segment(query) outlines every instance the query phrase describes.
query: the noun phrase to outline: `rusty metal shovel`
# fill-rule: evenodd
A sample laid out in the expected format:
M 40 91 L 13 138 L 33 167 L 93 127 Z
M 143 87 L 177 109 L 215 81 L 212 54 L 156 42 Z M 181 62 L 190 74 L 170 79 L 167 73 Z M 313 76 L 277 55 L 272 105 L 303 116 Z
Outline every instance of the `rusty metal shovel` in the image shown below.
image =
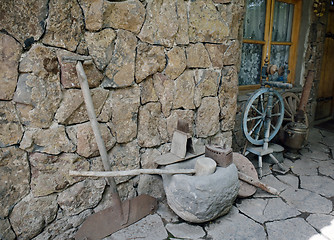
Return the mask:
M 106 178 L 108 184 L 109 184 L 112 192 L 111 199 L 111 207 L 88 216 L 75 236 L 76 240 L 84 239 L 88 240 L 101 239 L 111 234 L 136 222 L 156 210 L 157 204 L 157 200 L 149 195 L 141 195 L 135 198 L 121 202 L 117 189 L 115 181 L 113 177 Z M 81 87 L 88 115 L 98 147 L 105 171 L 111 171 L 111 164 L 109 161 L 106 148 L 99 129 L 89 88 L 86 74 L 85 73 L 81 61 L 91 61 L 91 58 L 86 56 L 64 56 L 62 61 L 72 62 L 76 62 L 76 70 Z

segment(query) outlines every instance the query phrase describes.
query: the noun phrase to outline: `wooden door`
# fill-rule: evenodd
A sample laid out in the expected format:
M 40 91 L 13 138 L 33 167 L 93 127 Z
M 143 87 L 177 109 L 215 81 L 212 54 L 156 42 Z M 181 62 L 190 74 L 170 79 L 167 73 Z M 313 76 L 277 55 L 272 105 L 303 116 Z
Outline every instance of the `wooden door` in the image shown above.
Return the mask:
M 328 21 L 324 49 L 324 53 L 322 63 L 320 84 L 319 85 L 317 99 L 317 103 L 315 119 L 316 120 L 328 119 L 333 117 L 334 103 L 334 8 L 332 5 L 329 12 Z

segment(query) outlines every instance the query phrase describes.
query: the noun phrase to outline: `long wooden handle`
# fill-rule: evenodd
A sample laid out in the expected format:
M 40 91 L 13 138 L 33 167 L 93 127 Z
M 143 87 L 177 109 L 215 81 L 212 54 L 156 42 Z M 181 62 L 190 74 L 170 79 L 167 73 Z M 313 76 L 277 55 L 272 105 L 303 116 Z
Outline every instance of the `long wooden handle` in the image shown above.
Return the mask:
M 165 174 L 192 174 L 196 173 L 196 169 L 132 169 L 134 170 L 116 171 L 69 171 L 69 175 L 73 176 L 92 177 L 113 177 L 130 176 L 144 174 L 160 174 L 158 175 Z
M 97 120 L 92 99 L 90 92 L 86 74 L 85 73 L 81 62 L 79 60 L 76 65 L 76 69 L 78 78 L 80 83 L 84 99 L 88 115 L 95 137 L 100 154 L 105 171 L 109 171 L 111 170 L 111 166 L 109 162 L 106 148 L 99 129 Z M 109 184 L 111 188 L 114 193 L 117 192 L 117 189 L 115 181 L 113 178 L 108 178 L 110 179 L 107 179 Z
M 258 187 L 263 190 L 274 195 L 279 195 L 279 191 L 274 188 L 267 185 L 263 183 L 258 180 L 251 177 L 241 172 L 238 172 L 239 179 L 248 183 L 254 186 Z

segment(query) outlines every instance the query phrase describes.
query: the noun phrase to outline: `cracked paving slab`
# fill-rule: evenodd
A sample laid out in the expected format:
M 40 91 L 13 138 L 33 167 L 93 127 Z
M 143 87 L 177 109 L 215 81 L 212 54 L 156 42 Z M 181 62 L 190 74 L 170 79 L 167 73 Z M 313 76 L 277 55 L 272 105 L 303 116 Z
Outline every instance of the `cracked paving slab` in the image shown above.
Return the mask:
M 332 178 L 333 180 L 334 178 L 334 161 L 332 160 L 328 160 L 330 161 L 325 161 L 319 166 L 318 171 L 319 169 L 319 174 L 327 176 Z
M 154 215 L 148 215 L 148 216 L 133 224 L 126 228 L 122 229 L 103 239 L 104 240 L 111 240 L 130 239 L 134 239 L 157 240 L 163 240 L 167 238 L 168 236 L 167 232 L 163 224 L 162 220 L 160 216 L 156 214 L 152 214 Z
M 332 212 L 332 202 L 326 198 L 319 195 L 313 192 L 307 190 L 299 189 L 295 189 L 289 188 L 281 193 L 280 195 L 289 205 L 294 207 L 300 211 L 302 212 L 315 213 L 328 213 Z
M 299 185 L 299 179 L 298 177 L 291 174 L 287 174 L 285 175 L 277 175 L 277 178 L 282 182 L 291 187 L 295 189 L 298 189 Z
M 220 218 L 205 228 L 207 232 L 207 238 L 214 240 L 246 240 L 244 239 L 251 240 L 266 240 L 266 234 L 263 226 L 259 224 L 247 217 L 239 213 L 238 209 L 236 207 L 232 207 L 231 211 L 226 215 Z
M 281 192 L 289 187 L 289 186 L 278 179 L 274 176 L 273 175 L 269 175 L 262 178 L 261 181 L 269 186 L 274 188 L 280 192 Z M 254 196 L 252 197 L 256 198 L 260 198 L 269 197 L 269 198 L 278 197 L 263 190 L 259 189 L 258 188 Z
M 270 199 L 247 199 L 243 200 L 241 204 L 237 204 L 238 209 L 243 213 L 252 219 L 260 223 L 264 223 L 270 221 L 287 219 L 293 217 L 300 215 L 300 212 L 295 208 L 285 203 L 279 198 L 274 198 Z
M 267 230 L 268 236 L 268 240 L 310 240 L 313 236 L 317 236 L 318 232 L 309 224 L 303 219 L 301 218 L 291 218 L 293 219 L 289 219 L 278 221 L 267 223 L 265 225 Z
M 330 215 L 320 214 L 311 214 L 311 215 L 307 217 L 306 221 L 319 231 L 321 234 L 331 240 L 334 240 L 334 216 Z
M 334 196 L 334 180 L 328 177 L 324 176 L 300 176 L 301 185 L 301 188 L 314 192 L 321 195 L 329 198 Z
M 314 176 L 318 175 L 318 171 L 317 168 L 319 167 L 319 163 L 312 160 L 303 156 L 302 156 L 300 160 L 296 160 L 293 164 L 292 168 L 291 169 L 294 174 L 299 175 L 309 175 Z
M 170 224 L 170 223 L 166 225 L 166 229 L 175 237 L 185 239 L 198 239 L 204 237 L 206 234 L 202 227 L 197 225 L 193 225 L 186 223 L 174 224 Z

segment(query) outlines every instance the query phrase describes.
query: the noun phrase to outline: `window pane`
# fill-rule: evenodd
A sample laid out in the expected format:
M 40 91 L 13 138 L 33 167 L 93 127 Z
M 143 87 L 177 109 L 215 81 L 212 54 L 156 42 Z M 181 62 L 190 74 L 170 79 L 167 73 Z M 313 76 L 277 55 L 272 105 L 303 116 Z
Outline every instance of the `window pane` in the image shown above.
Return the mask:
M 243 43 L 242 50 L 241 68 L 239 74 L 239 85 L 250 85 L 259 84 L 260 82 L 261 65 L 262 53 L 262 48 L 263 46 L 259 44 L 251 44 Z
M 288 63 L 289 56 L 289 52 L 290 46 L 280 45 L 272 45 L 271 50 L 271 56 L 270 63 L 278 66 L 282 66 L 283 64 Z
M 266 0 L 246 0 L 246 11 L 244 23 L 244 31 L 243 33 L 244 39 L 263 40 L 264 38 L 265 23 L 266 5 Z
M 291 40 L 291 35 L 293 16 L 294 6 L 295 5 L 282 2 L 275 1 L 274 15 L 273 30 L 272 37 L 272 41 L 286 42 L 290 42 Z

